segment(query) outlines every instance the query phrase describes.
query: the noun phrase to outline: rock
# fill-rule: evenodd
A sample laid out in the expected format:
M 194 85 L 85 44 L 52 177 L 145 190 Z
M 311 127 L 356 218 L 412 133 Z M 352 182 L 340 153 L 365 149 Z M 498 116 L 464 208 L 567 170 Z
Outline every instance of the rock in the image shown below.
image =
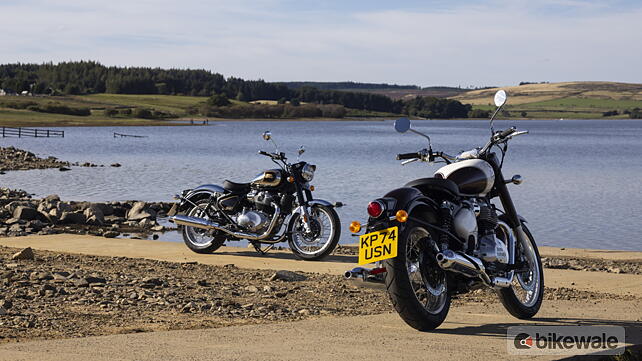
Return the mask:
M 273 291 L 273 288 L 269 286 L 267 286 L 267 285 L 263 287 L 263 292 L 267 292 L 268 293 Z
M 86 222 L 86 218 L 84 214 L 80 212 L 63 212 L 61 217 L 60 218 L 60 223 L 65 224 L 83 224 Z
M 5 315 L 8 313 L 6 309 L 2 307 L 0 307 L 0 316 Z
M 69 171 L 72 169 L 62 166 L 64 167 L 59 167 L 59 171 L 63 172 L 64 171 Z
M 10 226 L 8 230 L 10 232 L 19 233 L 17 232 L 22 232 L 23 229 L 21 225 L 17 223 L 15 223 Z
M 181 312 L 186 313 L 187 313 L 191 312 L 192 309 L 196 309 L 197 306 L 196 305 L 194 302 L 189 302 L 182 307 Z
M 19 206 L 14 210 L 13 214 L 13 218 L 30 221 L 28 220 L 35 220 L 40 218 L 40 214 L 36 209 L 24 206 Z
M 99 226 L 104 224 L 105 219 L 102 210 L 97 207 L 92 205 L 84 210 L 83 214 L 86 218 L 86 223 L 88 224 L 95 225 Z
M 195 283 L 199 286 L 203 287 L 207 287 L 209 284 L 207 280 L 203 279 L 201 280 L 199 280 Z
M 622 269 L 617 267 L 609 267 L 608 270 L 610 272 L 618 274 L 624 273 Z
M 26 226 L 33 229 L 33 231 L 37 232 L 41 230 L 45 225 L 44 223 L 37 219 L 38 220 L 33 220 L 28 222 Z
M 35 255 L 33 251 L 30 247 L 28 247 L 16 253 L 12 256 L 12 260 L 33 260 L 35 259 Z
M 89 286 L 89 282 L 84 278 L 73 279 L 73 284 L 77 287 L 87 287 Z
M 255 293 L 259 292 L 259 289 L 256 287 L 251 285 L 246 287 L 245 288 L 246 291 L 251 293 Z
M 114 238 L 120 235 L 120 233 L 116 231 L 108 231 L 103 233 L 103 237 L 108 238 Z
M 121 164 L 119 163 L 114 163 L 109 166 L 113 167 L 121 167 Z
M 149 218 L 145 218 L 139 221 L 138 226 L 142 227 L 143 228 L 150 228 L 157 224 L 156 223 L 155 221 Z
M 284 270 L 279 270 L 270 277 L 270 281 L 281 280 L 290 282 L 303 281 L 307 280 L 307 276 L 295 272 Z
M 64 272 L 53 272 L 53 276 L 54 280 L 63 280 L 63 281 L 68 279 L 70 275 L 70 273 L 66 272 L 62 271 Z
M 58 195 L 54 194 L 52 195 L 50 195 L 44 198 L 43 200 L 48 203 L 57 204 L 59 201 L 60 203 L 60 198 Z
M 153 227 L 150 229 L 153 231 L 159 232 L 164 230 L 164 227 L 162 225 L 158 225 Z
M 0 302 L 0 307 L 1 307 L 7 310 L 11 308 L 12 308 L 13 304 L 10 300 L 5 300 Z
M 102 212 L 105 217 L 110 216 L 114 214 L 114 209 L 112 205 L 105 203 L 91 203 L 90 206 L 91 208 L 98 209 Z
M 132 207 L 127 213 L 126 218 L 129 220 L 141 220 L 147 218 L 155 218 L 156 214 L 153 210 L 149 208 L 145 202 L 136 202 Z
M 90 276 L 85 278 L 85 280 L 90 284 L 104 284 L 108 281 L 104 278 L 95 276 Z

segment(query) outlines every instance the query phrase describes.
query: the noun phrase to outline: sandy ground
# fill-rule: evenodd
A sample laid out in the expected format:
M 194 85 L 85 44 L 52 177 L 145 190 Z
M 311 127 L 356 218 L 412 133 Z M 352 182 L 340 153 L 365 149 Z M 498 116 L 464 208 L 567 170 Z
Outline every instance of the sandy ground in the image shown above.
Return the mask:
M 412 359 L 485 359 L 512 358 L 506 352 L 505 330 L 508 326 L 527 324 L 556 325 L 621 325 L 627 329 L 627 344 L 642 344 L 642 275 L 551 269 L 545 269 L 546 287 L 598 292 L 604 297 L 583 300 L 546 299 L 536 319 L 527 322 L 510 317 L 498 302 L 484 302 L 461 305 L 452 309 L 445 323 L 434 333 L 420 333 L 408 327 L 393 313 L 365 316 L 338 317 L 324 316 L 288 323 L 272 323 L 197 330 L 159 332 L 4 344 L 0 346 L 0 360 L 94 360 L 235 359 L 239 360 L 316 359 L 322 360 L 387 358 Z M 274 269 L 322 273 L 339 274 L 355 265 L 354 256 L 333 256 L 326 262 L 297 262 L 289 252 L 275 252 L 261 257 L 250 249 L 226 248 L 213 255 L 200 255 L 192 253 L 179 243 L 166 243 L 150 241 L 66 235 L 50 235 L 0 239 L 0 245 L 20 248 L 30 246 L 34 249 L 102 256 L 114 256 L 217 265 L 234 264 L 241 268 Z M 629 261 L 642 259 L 642 252 L 629 252 L 542 248 L 542 256 L 566 256 L 584 258 L 604 258 Z

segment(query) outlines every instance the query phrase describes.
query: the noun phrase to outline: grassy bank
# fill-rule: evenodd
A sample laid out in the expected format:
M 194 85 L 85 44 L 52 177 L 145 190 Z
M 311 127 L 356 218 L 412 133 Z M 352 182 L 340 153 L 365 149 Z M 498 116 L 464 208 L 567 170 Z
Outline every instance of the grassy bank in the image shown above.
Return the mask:
M 19 127 L 52 127 L 75 126 L 133 126 L 190 124 L 192 118 L 197 125 L 206 119 L 213 121 L 240 120 L 235 118 L 225 119 L 190 114 L 190 109 L 206 101 L 206 97 L 158 95 L 97 94 L 91 95 L 68 96 L 27 97 L 23 96 L 10 96 L 0 97 L 0 126 Z M 43 108 L 52 103 L 76 109 L 85 108 L 90 109 L 90 114 L 86 116 L 81 116 L 41 112 L 32 110 L 38 107 Z M 344 120 L 357 119 L 378 119 L 395 117 L 395 114 L 352 109 L 348 109 Z M 162 119 L 144 119 L 136 116 L 135 109 L 148 109 L 153 112 L 158 112 L 168 116 Z M 342 120 L 334 118 L 287 118 L 286 120 Z M 249 105 L 249 103 L 233 100 L 229 100 L 233 106 Z M 105 110 L 110 110 L 115 114 L 111 116 L 105 115 Z M 123 114 L 131 110 L 132 114 Z
M 509 93 L 509 100 L 505 108 L 508 114 L 503 114 L 504 117 L 513 117 L 540 119 L 580 119 L 629 118 L 625 112 L 636 108 L 642 108 L 642 84 L 636 84 L 605 82 L 568 82 L 562 83 L 530 84 L 511 87 L 501 87 Z M 493 95 L 499 88 L 471 91 L 452 98 L 462 102 L 472 104 L 474 109 L 493 110 Z M 617 111 L 617 115 L 604 115 Z

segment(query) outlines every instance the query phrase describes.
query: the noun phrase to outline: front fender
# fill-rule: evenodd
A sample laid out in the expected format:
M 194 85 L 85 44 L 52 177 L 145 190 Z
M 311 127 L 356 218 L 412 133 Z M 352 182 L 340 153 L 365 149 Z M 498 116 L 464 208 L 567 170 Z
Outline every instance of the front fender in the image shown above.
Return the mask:
M 308 204 L 309 206 L 320 205 L 332 208 L 336 207 L 335 206 L 335 205 L 327 201 L 319 199 L 314 199 L 308 202 Z

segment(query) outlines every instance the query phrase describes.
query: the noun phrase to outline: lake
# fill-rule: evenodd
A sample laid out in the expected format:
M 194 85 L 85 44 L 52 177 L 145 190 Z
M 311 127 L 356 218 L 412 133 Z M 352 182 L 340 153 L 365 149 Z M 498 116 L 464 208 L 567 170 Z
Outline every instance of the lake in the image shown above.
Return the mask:
M 0 176 L 0 184 L 5 187 L 21 188 L 41 196 L 57 193 L 64 200 L 106 201 L 135 199 L 152 201 L 170 201 L 173 194 L 203 183 L 221 183 L 225 179 L 241 182 L 248 181 L 261 170 L 275 166 L 268 158 L 255 154 L 259 150 L 274 151 L 273 145 L 260 138 L 263 131 L 270 130 L 280 149 L 294 159 L 299 145 L 307 147 L 302 159 L 317 165 L 317 171 L 312 184 L 316 186 L 315 196 L 332 202 L 341 201 L 347 205 L 339 210 L 343 228 L 342 243 L 356 242 L 346 229 L 351 220 L 366 220 L 366 203 L 413 179 L 432 175 L 439 166 L 416 162 L 402 167 L 395 157 L 397 153 L 416 151 L 427 146 L 425 139 L 410 133 L 396 134 L 391 121 L 236 121 L 213 123 L 207 126 L 129 127 L 65 127 L 65 138 L 3 138 L 0 144 L 5 147 L 10 145 L 29 150 L 43 157 L 51 155 L 70 162 L 90 162 L 107 165 L 102 168 L 73 167 L 71 172 L 61 172 L 56 169 L 9 172 Z M 521 186 L 509 185 L 518 211 L 525 217 L 539 244 L 552 246 L 632 250 L 642 251 L 640 228 L 642 221 L 642 120 L 513 120 L 496 122 L 496 130 L 510 126 L 530 131 L 529 135 L 518 137 L 511 142 L 504 166 L 505 175 L 521 174 L 526 180 Z M 431 135 L 434 149 L 452 154 L 484 145 L 489 135 L 488 122 L 463 120 L 443 121 L 414 121 L 414 128 Z M 144 138 L 113 138 L 113 132 L 148 136 Z M 180 236 L 174 232 L 163 235 L 164 240 L 181 241 Z M 123 164 L 119 169 L 108 166 L 116 162 Z

